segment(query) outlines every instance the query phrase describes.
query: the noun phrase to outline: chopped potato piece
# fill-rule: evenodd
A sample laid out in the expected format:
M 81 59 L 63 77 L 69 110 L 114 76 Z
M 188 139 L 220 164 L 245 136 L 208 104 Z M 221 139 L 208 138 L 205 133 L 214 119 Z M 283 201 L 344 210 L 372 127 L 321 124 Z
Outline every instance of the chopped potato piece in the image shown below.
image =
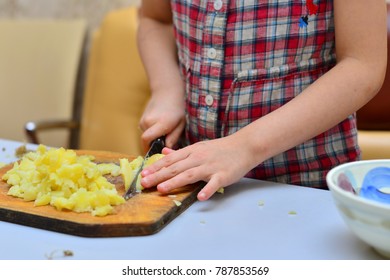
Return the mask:
M 130 162 L 127 158 L 120 159 L 120 172 L 122 175 L 124 182 L 126 192 L 129 188 L 131 183 L 136 175 L 137 172 L 141 166 L 143 161 L 143 157 L 142 156 L 138 156 L 137 158 Z M 146 160 L 144 167 L 146 167 L 152 164 L 163 157 L 165 155 L 161 154 L 154 154 Z M 144 189 L 143 188 L 140 182 L 141 178 L 141 176 L 139 173 L 137 180 L 136 187 L 137 191 L 141 191 Z
M 100 163 L 102 164 L 98 164 L 98 168 L 100 172 L 104 175 L 111 174 L 109 175 L 115 176 L 119 176 L 120 174 L 120 166 L 116 165 L 118 164 L 110 163 Z
M 222 187 L 218 189 L 217 192 L 218 193 L 224 194 L 224 187 Z
M 124 198 L 118 194 L 115 185 L 111 184 L 103 175 L 110 174 L 118 176 L 120 172 L 119 166 L 112 164 L 97 164 L 92 161 L 95 158 L 91 156 L 78 156 L 75 151 L 62 148 L 56 149 L 47 149 L 44 145 L 39 145 L 36 152 L 30 152 L 24 155 L 20 162 L 15 162 L 13 168 L 3 175 L 2 179 L 6 181 L 11 186 L 8 192 L 9 195 L 21 198 L 27 201 L 34 201 L 34 206 L 51 205 L 60 210 L 66 209 L 77 212 L 90 212 L 94 215 L 99 216 L 103 216 L 113 213 L 113 206 L 121 204 L 125 202 Z
M 182 204 L 183 203 L 177 200 L 173 200 L 174 204 L 177 206 L 181 206 Z
M 127 158 L 124 158 L 120 159 L 120 172 L 123 178 L 126 192 L 129 188 L 131 183 L 136 175 L 137 171 L 141 165 L 143 160 L 143 157 L 139 156 L 137 158 L 130 162 Z M 142 188 L 139 182 L 137 182 L 137 190 L 142 190 Z
M 34 201 L 34 206 L 50 205 L 54 207 L 58 210 L 68 210 L 76 212 L 91 212 L 92 215 L 99 216 L 104 216 L 108 214 L 112 214 L 115 206 L 125 202 L 124 198 L 119 195 L 114 185 L 110 183 L 104 175 L 119 176 L 123 177 L 126 191 L 127 190 L 143 160 L 141 156 L 131 161 L 125 158 L 119 160 L 119 165 L 112 163 L 107 163 L 95 164 L 93 156 L 87 155 L 78 156 L 75 151 L 62 148 L 56 149 L 48 149 L 43 145 L 39 145 L 36 151 L 27 152 L 19 162 L 15 162 L 12 168 L 3 175 L 2 179 L 10 185 L 8 192 L 9 195 L 21 198 L 27 201 Z M 162 154 L 156 154 L 147 159 L 145 166 L 152 164 L 163 156 Z M 141 192 L 140 175 L 137 179 L 137 190 Z
M 146 160 L 145 167 L 146 167 L 154 163 L 160 159 L 164 157 L 164 155 L 162 154 L 155 154 L 151 156 Z

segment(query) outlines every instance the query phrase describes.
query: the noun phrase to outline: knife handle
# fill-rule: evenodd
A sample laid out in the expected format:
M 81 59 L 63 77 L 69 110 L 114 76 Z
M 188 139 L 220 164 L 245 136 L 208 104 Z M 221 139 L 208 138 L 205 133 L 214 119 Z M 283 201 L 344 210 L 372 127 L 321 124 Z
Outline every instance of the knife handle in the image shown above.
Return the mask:
M 148 156 L 151 156 L 155 154 L 161 153 L 163 148 L 165 147 L 165 136 L 162 136 L 152 141 L 150 148 L 150 150 L 148 154 Z

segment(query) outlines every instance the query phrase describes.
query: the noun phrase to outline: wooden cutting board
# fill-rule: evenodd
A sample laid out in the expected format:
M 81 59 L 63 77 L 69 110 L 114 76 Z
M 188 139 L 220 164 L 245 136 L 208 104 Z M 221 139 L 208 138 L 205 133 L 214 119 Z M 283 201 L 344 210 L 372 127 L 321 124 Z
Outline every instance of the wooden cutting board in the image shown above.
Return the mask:
M 151 190 L 146 190 L 130 199 L 124 204 L 115 207 L 115 214 L 99 217 L 92 216 L 91 213 L 77 213 L 69 211 L 60 211 L 51 206 L 41 206 L 35 207 L 32 202 L 27 202 L 22 199 L 7 195 L 9 185 L 1 179 L 1 178 L 13 165 L 8 165 L 0 169 L 0 171 L 0 220 L 13 223 L 49 230 L 78 236 L 91 237 L 135 236 L 148 235 L 156 233 L 191 205 L 196 200 L 196 196 L 201 187 L 201 184 L 195 184 L 178 189 L 168 195 L 162 195 L 155 188 Z M 119 164 L 119 159 L 125 157 L 130 160 L 134 158 L 130 156 L 117 153 L 98 151 L 92 151 L 78 150 L 78 154 L 86 154 L 95 156 L 95 162 L 113 162 Z M 121 176 L 116 177 L 108 177 L 109 181 L 115 184 L 120 194 L 124 194 L 124 186 Z M 180 206 L 175 205 L 174 200 L 182 202 Z

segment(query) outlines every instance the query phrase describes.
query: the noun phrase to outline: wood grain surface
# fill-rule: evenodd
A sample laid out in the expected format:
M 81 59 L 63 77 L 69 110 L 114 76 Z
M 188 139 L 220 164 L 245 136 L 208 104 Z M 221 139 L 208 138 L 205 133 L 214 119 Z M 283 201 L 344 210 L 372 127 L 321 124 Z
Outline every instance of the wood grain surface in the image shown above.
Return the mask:
M 1 178 L 13 165 L 8 165 L 0 169 L 0 172 L 0 220 L 14 223 L 78 236 L 91 237 L 135 236 L 148 235 L 156 233 L 191 205 L 196 200 L 196 196 L 202 184 L 195 184 L 178 189 L 168 195 L 164 195 L 158 192 L 155 188 L 151 190 L 145 190 L 141 193 L 130 199 L 124 204 L 115 207 L 115 214 L 99 217 L 92 216 L 90 212 L 84 213 L 78 213 L 70 211 L 60 211 L 49 205 L 35 207 L 32 202 L 27 202 L 22 199 L 6 195 L 10 186 L 4 181 Z M 119 159 L 125 157 L 133 159 L 131 156 L 115 153 L 100 151 L 92 151 L 78 150 L 78 155 L 86 154 L 95 156 L 95 162 L 113 162 L 119 164 Z M 120 194 L 124 194 L 124 186 L 121 176 L 116 177 L 108 177 L 109 181 L 115 184 Z M 183 204 L 177 207 L 173 200 L 179 201 Z

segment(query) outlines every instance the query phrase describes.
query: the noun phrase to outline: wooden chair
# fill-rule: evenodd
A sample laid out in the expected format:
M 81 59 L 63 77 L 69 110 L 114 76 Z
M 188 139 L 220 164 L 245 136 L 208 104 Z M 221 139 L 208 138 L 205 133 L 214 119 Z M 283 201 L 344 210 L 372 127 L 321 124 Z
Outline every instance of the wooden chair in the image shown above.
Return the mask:
M 86 22 L 82 20 L 51 20 L 30 19 L 26 20 L 0 20 L 0 94 L 1 98 L 0 123 L 0 137 L 24 142 L 25 137 L 22 128 L 27 121 L 38 119 L 62 119 L 72 117 L 75 92 L 80 62 L 86 31 Z M 42 135 L 42 140 L 49 145 L 65 145 L 67 141 L 67 133 L 57 134 L 47 133 Z
M 82 104 L 76 104 L 81 107 L 81 119 L 62 122 L 57 122 L 58 125 L 63 127 L 68 126 L 76 130 L 79 135 L 79 144 L 73 148 L 96 150 L 102 150 L 125 153 L 133 155 L 143 154 L 138 123 L 149 96 L 149 90 L 148 81 L 138 54 L 136 39 L 136 34 L 138 22 L 138 7 L 130 7 L 109 12 L 105 17 L 100 27 L 94 33 L 88 58 L 88 63 L 86 77 L 86 84 Z M 40 131 L 53 129 L 53 122 L 45 121 L 26 126 L 26 131 L 31 141 L 35 143 L 39 142 L 37 136 Z

